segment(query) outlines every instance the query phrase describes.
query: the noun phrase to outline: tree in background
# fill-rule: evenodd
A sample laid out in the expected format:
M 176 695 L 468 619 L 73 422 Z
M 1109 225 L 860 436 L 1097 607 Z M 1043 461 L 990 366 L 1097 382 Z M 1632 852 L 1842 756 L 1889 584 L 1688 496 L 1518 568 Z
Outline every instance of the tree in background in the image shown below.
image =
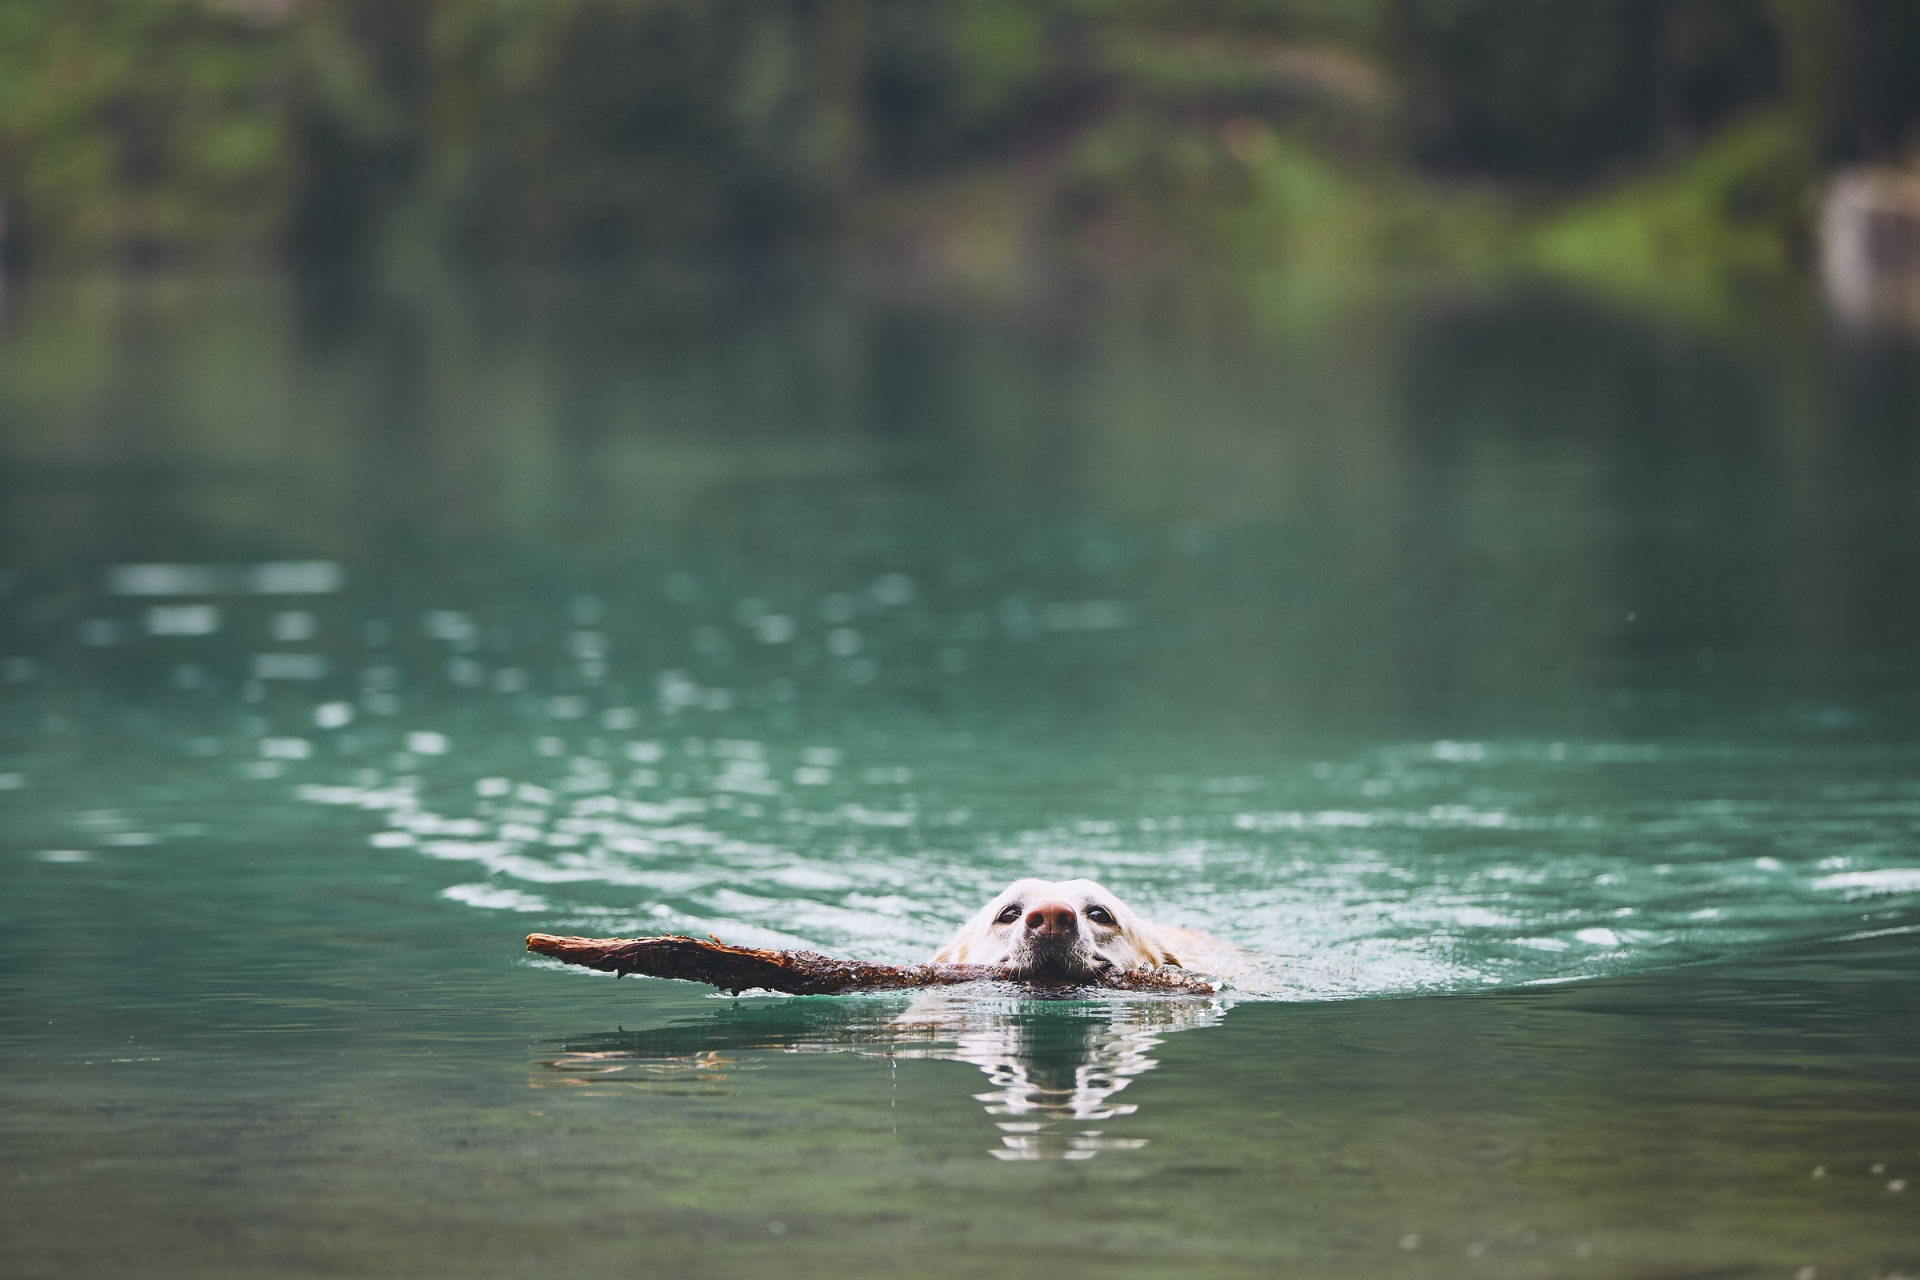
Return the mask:
M 106 254 L 140 263 L 185 250 L 207 253 L 227 244 L 260 242 L 278 231 L 289 203 L 289 45 L 287 34 L 191 0 L 8 0 L 0 5 L 0 191 L 5 198 L 13 250 L 39 256 Z
M 879 245 L 971 219 L 1071 241 L 1180 242 L 1269 258 L 1408 253 L 1444 259 L 1461 244 L 1514 243 L 1514 222 L 1589 202 L 1613 220 L 1576 224 L 1556 245 L 1681 245 L 1696 255 L 1721 223 L 1787 244 L 1820 166 L 1904 155 L 1920 118 L 1920 7 L 1902 0 L 611 0 L 0 0 L 0 177 L 13 255 L 46 262 L 204 260 L 229 255 L 338 261 L 420 251 L 484 261 L 591 261 L 672 254 L 739 262 L 834 244 Z M 1508 209 L 1498 237 L 1461 209 Z

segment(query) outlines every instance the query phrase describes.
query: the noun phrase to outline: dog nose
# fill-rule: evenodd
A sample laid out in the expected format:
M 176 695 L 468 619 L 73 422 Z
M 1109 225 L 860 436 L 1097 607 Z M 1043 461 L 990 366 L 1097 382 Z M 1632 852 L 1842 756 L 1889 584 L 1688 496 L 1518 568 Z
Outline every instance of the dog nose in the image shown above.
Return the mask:
M 1030 910 L 1025 919 L 1026 930 L 1031 934 L 1046 935 L 1069 935 L 1077 932 L 1077 920 L 1075 911 L 1071 906 L 1060 902 L 1050 902 L 1037 905 Z

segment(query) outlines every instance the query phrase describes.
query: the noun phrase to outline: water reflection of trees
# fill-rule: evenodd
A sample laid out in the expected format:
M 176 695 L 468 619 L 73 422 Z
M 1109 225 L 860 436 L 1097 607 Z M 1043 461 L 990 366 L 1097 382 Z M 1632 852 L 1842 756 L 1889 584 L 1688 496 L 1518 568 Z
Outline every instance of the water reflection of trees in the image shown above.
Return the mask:
M 1169 1033 L 1217 1024 L 1230 1006 L 1215 1000 L 1053 1001 L 980 998 L 945 992 L 921 994 L 908 1003 L 823 1005 L 791 1003 L 735 1010 L 698 1022 L 569 1038 L 535 1058 L 528 1075 L 531 1088 L 580 1090 L 591 1094 L 718 1095 L 732 1093 L 735 1073 L 767 1067 L 760 1054 L 844 1052 L 897 1059 L 957 1060 L 980 1068 L 993 1087 L 975 1095 L 1001 1132 L 1001 1145 L 990 1153 L 1003 1160 L 1091 1159 L 1102 1151 L 1139 1149 L 1147 1139 L 1110 1134 L 1100 1125 L 1136 1113 L 1138 1105 L 1116 1099 L 1135 1079 L 1159 1065 L 1151 1052 Z
M 610 686 L 678 668 L 719 687 L 794 680 L 799 703 L 847 705 L 849 689 L 796 668 L 802 645 L 753 640 L 730 610 L 744 600 L 825 599 L 867 572 L 843 538 L 850 512 L 870 537 L 902 548 L 933 626 L 868 640 L 900 647 L 861 696 L 926 676 L 912 692 L 1003 725 L 1038 708 L 1083 724 L 1162 725 L 1170 711 L 1218 732 L 1415 732 L 1520 708 L 1526 724 L 1604 706 L 1659 715 L 1685 697 L 1790 675 L 1807 707 L 1847 705 L 1852 653 L 1900 651 L 1920 607 L 1903 555 L 1913 536 L 1911 404 L 1919 376 L 1910 343 L 1821 344 L 1780 336 L 1708 343 L 1546 295 L 1329 312 L 1289 329 L 1242 299 L 1141 293 L 994 315 L 828 292 L 793 298 L 675 297 L 574 283 L 406 293 L 360 287 L 302 294 L 184 281 L 22 294 L 6 336 L 11 367 L 42 371 L 5 387 L 7 465 L 71 480 L 19 488 L 0 515 L 19 592 L 167 544 L 299 558 L 315 546 L 347 565 L 350 609 L 390 613 L 405 684 L 463 695 L 404 600 L 467 606 L 515 678 L 573 680 L 577 665 L 527 666 L 556 574 L 617 602 L 604 624 Z M 97 605 L 66 589 L 29 606 L 68 642 Z M 1132 625 L 1093 632 L 1045 606 L 1076 601 L 1124 604 Z M 340 677 L 367 656 L 349 628 L 321 620 Z M 688 603 L 637 589 L 676 572 L 713 585 Z M 704 623 L 745 641 L 729 649 L 688 643 Z

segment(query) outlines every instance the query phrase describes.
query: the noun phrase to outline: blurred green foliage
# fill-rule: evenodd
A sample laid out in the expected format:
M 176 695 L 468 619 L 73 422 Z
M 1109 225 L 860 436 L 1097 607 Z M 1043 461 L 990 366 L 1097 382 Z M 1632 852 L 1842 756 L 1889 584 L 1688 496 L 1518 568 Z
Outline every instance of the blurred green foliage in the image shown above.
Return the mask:
M 843 247 L 1002 270 L 1040 244 L 1118 255 L 1183 250 L 1253 262 L 1529 262 L 1584 278 L 1698 290 L 1730 271 L 1790 271 L 1817 173 L 1842 160 L 1900 157 L 1920 120 L 1920 6 L 1904 0 L 426 0 L 0 0 L 0 185 L 16 260 L 140 262 L 276 255 L 326 263 L 424 252 L 485 261 L 566 262 L 672 255 L 734 261 Z
M 61 0 L 57 3 L 0 3 L 0 184 L 16 234 L 32 247 L 67 253 L 113 252 L 140 258 L 175 249 L 261 239 L 278 229 L 290 204 L 290 154 L 286 86 L 290 43 L 282 34 L 254 30 L 191 0 Z
M 1805 187 L 1809 169 L 1805 134 L 1790 117 L 1780 114 L 1757 117 L 1722 133 L 1701 150 L 1663 172 L 1639 178 L 1543 220 L 1531 228 L 1524 250 L 1533 262 L 1598 291 L 1630 299 L 1656 297 L 1705 317 L 1739 302 L 1745 285 L 1783 276 L 1792 269 L 1794 246 L 1808 234 L 1797 214 L 1808 212 Z

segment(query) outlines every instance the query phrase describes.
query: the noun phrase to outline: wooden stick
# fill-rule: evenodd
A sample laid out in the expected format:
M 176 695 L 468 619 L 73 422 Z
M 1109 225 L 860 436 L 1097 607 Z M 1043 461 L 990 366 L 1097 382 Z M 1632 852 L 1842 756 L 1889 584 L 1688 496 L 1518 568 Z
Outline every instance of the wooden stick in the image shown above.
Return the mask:
M 618 976 L 631 973 L 701 982 L 737 993 L 754 987 L 802 995 L 902 989 L 983 981 L 1013 982 L 1058 989 L 1084 986 L 1133 991 L 1211 995 L 1217 987 L 1187 973 L 1167 968 L 1108 970 L 1088 982 L 1049 982 L 1020 977 L 999 966 L 932 964 L 893 966 L 845 960 L 805 951 L 780 951 L 737 947 L 710 940 L 671 935 L 638 939 L 566 937 L 538 933 L 527 936 L 527 950 Z

